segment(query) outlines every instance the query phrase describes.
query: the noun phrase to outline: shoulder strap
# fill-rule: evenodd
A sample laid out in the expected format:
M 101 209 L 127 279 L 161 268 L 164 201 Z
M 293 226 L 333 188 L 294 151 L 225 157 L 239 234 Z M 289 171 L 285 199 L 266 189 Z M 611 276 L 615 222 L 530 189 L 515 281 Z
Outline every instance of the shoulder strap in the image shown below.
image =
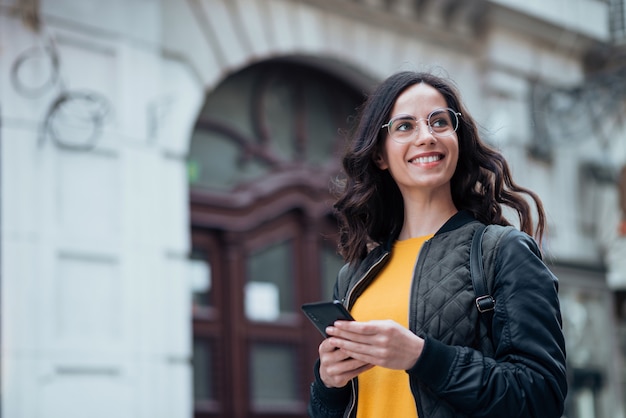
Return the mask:
M 495 300 L 489 293 L 486 277 L 484 273 L 482 254 L 482 239 L 487 226 L 483 225 L 476 230 L 473 236 L 470 252 L 470 273 L 476 298 L 475 302 L 478 310 L 481 314 L 493 311 L 495 307 Z

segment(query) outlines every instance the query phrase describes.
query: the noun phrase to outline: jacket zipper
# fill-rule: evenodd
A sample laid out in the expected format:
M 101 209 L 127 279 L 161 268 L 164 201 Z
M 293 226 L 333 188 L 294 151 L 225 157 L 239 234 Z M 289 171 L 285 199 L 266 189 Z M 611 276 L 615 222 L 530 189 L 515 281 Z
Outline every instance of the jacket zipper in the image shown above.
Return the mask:
M 348 310 L 350 306 L 350 301 L 353 293 L 355 289 L 359 287 L 364 280 L 368 278 L 374 268 L 378 266 L 389 256 L 390 252 L 387 251 L 381 255 L 377 261 L 368 268 L 368 269 L 351 288 L 346 296 L 342 301 L 343 304 Z M 354 380 L 350 382 L 352 393 L 352 398 L 351 403 L 349 407 L 344 415 L 344 418 L 349 418 L 352 414 L 354 410 L 356 403 L 357 397 Z
M 427 252 L 429 247 L 431 243 L 432 238 L 425 241 L 420 250 L 414 267 L 410 290 L 409 299 L 409 316 L 408 320 L 409 330 L 415 333 L 415 326 L 413 318 L 415 318 L 416 312 L 416 304 L 412 303 L 411 302 L 413 298 L 415 285 L 418 269 L 421 266 L 422 254 Z
M 418 266 L 421 271 L 422 254 L 426 253 L 431 243 L 432 238 L 425 241 L 423 245 L 418 254 L 413 273 L 413 277 L 411 283 L 410 293 L 409 298 L 409 319 L 408 317 L 409 330 L 414 333 L 416 333 L 416 328 L 414 319 L 416 315 L 417 303 L 411 303 L 414 294 L 414 290 L 416 279 L 418 275 Z M 418 389 L 413 387 L 412 381 L 409 378 L 409 383 L 410 389 L 414 396 L 416 409 L 418 416 L 420 416 L 420 406 L 417 398 L 414 394 L 418 393 Z
M 389 256 L 390 252 L 386 250 L 386 252 L 382 254 L 376 262 L 369 267 L 369 268 L 361 277 L 349 291 L 342 301 L 344 306 L 348 309 L 350 306 L 350 301 L 353 293 L 370 274 L 374 268 L 375 269 L 378 266 Z
M 357 399 L 355 385 L 353 381 L 350 382 L 351 387 L 352 395 L 350 407 L 348 408 L 344 414 L 344 418 L 350 418 L 354 410 L 354 408 L 356 404 L 356 397 Z

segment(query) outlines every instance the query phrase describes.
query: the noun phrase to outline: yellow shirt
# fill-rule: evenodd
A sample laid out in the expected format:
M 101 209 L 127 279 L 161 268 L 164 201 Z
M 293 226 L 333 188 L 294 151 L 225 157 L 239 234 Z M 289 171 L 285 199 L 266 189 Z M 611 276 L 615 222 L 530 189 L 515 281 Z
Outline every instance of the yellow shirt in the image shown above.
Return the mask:
M 424 242 L 433 236 L 431 235 L 394 242 L 390 260 L 376 278 L 356 301 L 351 311 L 354 318 L 358 321 L 367 321 L 377 319 L 391 319 L 408 329 L 409 295 L 415 265 L 420 250 Z M 376 366 L 358 376 L 358 395 L 357 418 L 371 418 L 418 417 L 414 398 L 410 390 L 408 374 L 403 370 L 394 370 Z

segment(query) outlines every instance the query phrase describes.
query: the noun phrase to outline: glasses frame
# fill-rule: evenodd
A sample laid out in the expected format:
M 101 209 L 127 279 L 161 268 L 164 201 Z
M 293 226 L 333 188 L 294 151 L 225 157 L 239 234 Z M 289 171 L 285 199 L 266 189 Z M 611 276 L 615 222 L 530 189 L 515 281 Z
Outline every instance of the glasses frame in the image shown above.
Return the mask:
M 387 128 L 388 135 L 393 140 L 399 143 L 407 143 L 411 141 L 414 135 L 409 136 L 406 141 L 396 139 L 390 130 L 392 123 L 399 119 L 413 119 L 416 123 L 414 133 L 419 131 L 419 121 L 426 120 L 430 134 L 436 137 L 444 137 L 453 135 L 457 130 L 459 126 L 459 119 L 462 115 L 462 113 L 458 112 L 451 108 L 447 107 L 448 108 L 437 108 L 430 112 L 426 118 L 416 118 L 412 115 L 406 114 L 401 114 L 392 118 L 385 124 L 381 126 L 381 129 Z M 434 132 L 430 123 L 431 116 L 436 113 L 442 111 L 447 111 L 455 116 L 456 120 L 456 124 L 453 131 L 448 134 L 439 134 Z

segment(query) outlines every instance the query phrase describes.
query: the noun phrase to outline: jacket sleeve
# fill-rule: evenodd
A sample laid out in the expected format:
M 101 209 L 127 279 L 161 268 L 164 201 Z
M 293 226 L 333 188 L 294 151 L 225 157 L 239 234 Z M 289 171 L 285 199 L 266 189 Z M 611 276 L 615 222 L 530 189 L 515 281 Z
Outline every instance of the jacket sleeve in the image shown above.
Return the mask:
M 474 417 L 527 417 L 556 418 L 561 416 L 567 391 L 565 356 L 565 347 L 558 295 L 558 281 L 543 262 L 535 241 L 526 234 L 513 230 L 500 240 L 495 259 L 493 296 L 497 299 L 492 325 L 492 333 L 495 353 L 493 358 L 487 357 L 480 352 L 468 347 L 446 345 L 432 338 L 426 337 L 423 353 L 413 368 L 408 371 L 413 384 L 424 385 L 437 396 L 444 399 L 459 412 Z
M 315 364 L 314 369 L 315 379 L 310 388 L 310 397 L 308 407 L 308 413 L 311 418 L 339 418 L 343 417 L 350 401 L 351 389 L 351 383 L 341 388 L 329 388 L 324 385 L 319 375 L 319 359 Z
M 308 413 L 311 418 L 342 418 L 347 407 L 350 401 L 351 393 L 351 383 L 341 388 L 327 388 L 322 381 L 319 373 L 320 363 L 319 358 L 314 365 L 314 374 L 315 378 L 310 387 L 310 396 L 308 406 Z M 344 297 L 347 287 L 347 280 L 346 276 L 349 270 L 349 266 L 347 263 L 340 271 L 334 286 L 333 295 L 334 299 L 340 300 Z M 346 289 L 339 289 L 345 287 Z

